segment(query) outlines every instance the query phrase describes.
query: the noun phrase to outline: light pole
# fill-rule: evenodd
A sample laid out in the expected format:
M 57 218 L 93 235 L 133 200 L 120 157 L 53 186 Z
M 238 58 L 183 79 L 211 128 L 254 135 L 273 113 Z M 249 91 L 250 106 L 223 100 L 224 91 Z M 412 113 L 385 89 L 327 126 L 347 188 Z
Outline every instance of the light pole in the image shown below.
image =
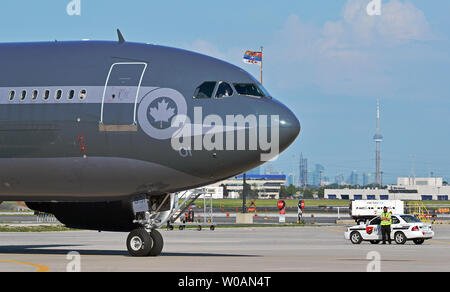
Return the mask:
M 243 211 L 241 212 L 246 213 L 246 195 L 247 191 L 246 184 L 246 173 L 244 173 L 243 176 L 243 193 L 242 191 L 243 197 Z

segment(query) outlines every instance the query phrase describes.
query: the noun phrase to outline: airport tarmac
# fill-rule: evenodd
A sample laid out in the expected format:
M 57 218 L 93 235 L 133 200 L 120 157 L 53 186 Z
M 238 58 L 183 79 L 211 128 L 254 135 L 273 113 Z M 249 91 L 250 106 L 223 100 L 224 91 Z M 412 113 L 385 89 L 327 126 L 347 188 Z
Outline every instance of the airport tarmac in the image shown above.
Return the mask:
M 240 271 L 261 272 L 304 271 L 366 271 L 368 264 L 372 262 L 366 258 L 371 251 L 379 252 L 381 271 L 450 271 L 450 226 L 446 225 L 435 226 L 436 237 L 420 246 L 408 242 L 406 245 L 372 245 L 368 243 L 354 245 L 343 239 L 344 227 L 333 226 L 307 227 L 219 228 L 214 231 L 207 230 L 199 231 L 191 229 L 185 230 L 161 231 L 165 241 L 165 247 L 160 257 L 137 258 L 129 257 L 125 247 L 126 233 L 79 231 L 35 233 L 0 233 L 0 271 L 66 271 L 67 265 L 72 261 L 67 259 L 67 254 L 74 250 L 81 254 L 80 266 L 82 271 L 160 271 L 201 272 L 221 271 L 236 272 Z

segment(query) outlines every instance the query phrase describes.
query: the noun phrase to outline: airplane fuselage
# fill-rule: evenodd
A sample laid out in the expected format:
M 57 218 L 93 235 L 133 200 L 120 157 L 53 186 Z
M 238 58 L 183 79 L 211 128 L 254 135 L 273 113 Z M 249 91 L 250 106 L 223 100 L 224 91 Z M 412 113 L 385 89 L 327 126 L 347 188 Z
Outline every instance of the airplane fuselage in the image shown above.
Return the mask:
M 172 139 L 176 131 L 170 127 L 175 115 L 185 115 L 196 128 L 200 108 L 202 117 L 215 116 L 226 122 L 228 116 L 267 116 L 270 129 L 270 117 L 278 116 L 281 122 L 279 152 L 291 145 L 299 131 L 299 124 L 292 112 L 276 100 L 268 97 L 260 98 L 238 94 L 234 88 L 232 95 L 225 98 L 193 98 L 196 89 L 205 82 L 226 82 L 230 84 L 258 84 L 256 80 L 243 70 L 220 60 L 187 51 L 159 46 L 133 43 L 97 42 L 82 42 L 20 43 L 0 45 L 0 201 L 14 200 L 76 202 L 121 200 L 136 194 L 163 194 L 208 184 L 236 175 L 263 163 L 260 158 L 265 151 L 254 149 L 228 151 L 226 130 L 222 130 L 223 146 L 210 149 L 204 145 L 204 130 L 192 134 L 192 146 L 174 150 Z

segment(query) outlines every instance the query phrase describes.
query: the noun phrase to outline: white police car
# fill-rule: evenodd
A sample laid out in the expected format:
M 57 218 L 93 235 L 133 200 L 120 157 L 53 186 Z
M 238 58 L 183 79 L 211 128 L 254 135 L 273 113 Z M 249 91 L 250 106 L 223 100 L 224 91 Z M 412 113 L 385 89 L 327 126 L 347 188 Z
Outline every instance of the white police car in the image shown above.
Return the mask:
M 407 240 L 411 240 L 416 244 L 422 244 L 427 239 L 431 239 L 434 235 L 431 224 L 425 223 L 421 221 L 413 215 L 392 215 L 391 238 L 393 240 L 398 244 L 405 244 Z M 345 239 L 349 240 L 354 244 L 359 244 L 363 241 L 368 241 L 375 245 L 382 241 L 381 224 L 381 219 L 379 216 L 374 218 L 367 224 L 363 224 L 349 227 L 345 233 Z

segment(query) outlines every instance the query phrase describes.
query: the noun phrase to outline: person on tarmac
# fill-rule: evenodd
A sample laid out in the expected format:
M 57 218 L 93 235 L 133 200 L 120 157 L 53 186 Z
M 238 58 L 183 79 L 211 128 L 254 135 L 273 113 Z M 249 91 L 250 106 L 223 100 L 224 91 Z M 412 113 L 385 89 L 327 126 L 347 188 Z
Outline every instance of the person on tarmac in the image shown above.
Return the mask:
M 381 224 L 382 240 L 382 244 L 386 244 L 386 239 L 391 245 L 391 240 L 390 236 L 391 230 L 392 220 L 391 215 L 392 217 L 392 213 L 388 211 L 387 207 L 385 207 L 383 208 L 383 212 L 381 215 L 381 221 L 380 226 Z

